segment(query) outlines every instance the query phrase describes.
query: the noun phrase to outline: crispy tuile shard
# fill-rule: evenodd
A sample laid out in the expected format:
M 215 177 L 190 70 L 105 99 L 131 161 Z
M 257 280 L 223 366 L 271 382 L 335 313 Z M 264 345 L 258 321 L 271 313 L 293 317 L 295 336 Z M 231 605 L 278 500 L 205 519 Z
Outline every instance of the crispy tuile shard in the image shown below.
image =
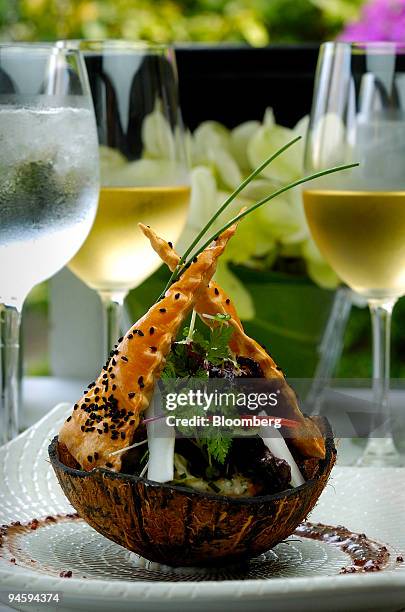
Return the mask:
M 111 353 L 110 358 L 95 382 L 84 394 L 78 403 L 69 420 L 64 423 L 59 434 L 60 442 L 84 470 L 91 470 L 96 467 L 108 467 L 115 471 L 120 471 L 122 454 L 110 456 L 111 452 L 131 445 L 142 414 L 148 406 L 157 380 L 165 364 L 165 358 L 169 351 L 185 318 L 193 308 L 198 297 L 210 281 L 216 269 L 216 261 L 237 229 L 235 225 L 222 233 L 214 245 L 210 245 L 184 273 L 179 280 L 168 289 L 163 299 L 152 306 L 144 316 L 135 323 Z M 153 329 L 153 345 L 156 350 L 151 351 L 150 330 Z

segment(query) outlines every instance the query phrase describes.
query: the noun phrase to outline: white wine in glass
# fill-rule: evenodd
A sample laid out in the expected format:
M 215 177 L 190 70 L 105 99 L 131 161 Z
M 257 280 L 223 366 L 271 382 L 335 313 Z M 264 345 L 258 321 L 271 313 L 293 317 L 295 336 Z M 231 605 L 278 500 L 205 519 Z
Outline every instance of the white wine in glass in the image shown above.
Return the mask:
M 174 53 L 170 47 L 120 41 L 77 41 L 77 45 L 83 53 L 88 71 L 95 109 L 99 137 L 101 186 L 98 212 L 93 228 L 84 245 L 68 266 L 85 284 L 99 292 L 105 311 L 105 357 L 120 336 L 119 321 L 120 311 L 127 292 L 136 287 L 160 266 L 161 262 L 137 226 L 139 222 L 152 226 L 164 238 L 174 244 L 185 226 L 190 196 L 189 178 L 177 92 L 177 76 Z
M 308 190 L 304 192 L 304 202 L 307 219 L 313 237 L 326 258 L 342 280 L 348 284 L 353 290 L 369 299 L 373 298 L 378 299 L 397 298 L 405 293 L 405 192 L 399 191 L 388 192 Z
M 85 244 L 69 265 L 70 269 L 84 282 L 90 287 L 102 293 L 112 294 L 126 292 L 137 286 L 155 271 L 159 264 L 154 253 L 138 229 L 138 223 L 148 224 L 160 235 L 169 241 L 175 241 L 184 225 L 188 210 L 190 191 L 188 186 L 160 187 L 105 187 L 100 190 L 98 211 L 95 223 Z
M 398 298 L 405 293 L 405 45 L 390 43 L 327 43 L 322 45 L 318 65 L 313 104 L 306 146 L 305 165 L 311 171 L 342 163 L 359 162 L 359 167 L 338 176 L 324 178 L 320 182 L 305 189 L 303 195 L 305 211 L 311 233 L 324 257 L 347 285 L 367 300 L 371 311 L 373 338 L 373 389 L 376 414 L 374 426 L 363 455 L 359 462 L 363 465 L 401 465 L 403 461 L 394 444 L 392 433 L 392 418 L 389 407 L 390 361 L 390 325 L 392 309 Z

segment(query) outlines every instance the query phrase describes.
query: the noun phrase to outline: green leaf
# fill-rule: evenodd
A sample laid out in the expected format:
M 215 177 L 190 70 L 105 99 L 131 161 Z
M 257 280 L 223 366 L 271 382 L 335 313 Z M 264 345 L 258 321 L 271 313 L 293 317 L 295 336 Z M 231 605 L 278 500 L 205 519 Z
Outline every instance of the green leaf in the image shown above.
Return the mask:
M 233 332 L 233 328 L 225 322 L 221 323 L 212 329 L 210 335 L 210 339 L 207 344 L 206 359 L 215 365 L 219 365 L 230 357 L 229 342 Z
M 223 465 L 224 464 L 231 447 L 232 443 L 232 437 L 225 437 L 219 434 L 216 437 L 208 438 L 203 441 L 210 455 L 219 463 Z
M 249 291 L 254 303 L 255 317 L 248 321 L 243 321 L 246 333 L 264 344 L 275 360 L 290 378 L 309 378 L 313 375 L 318 359 L 318 348 L 330 313 L 334 292 L 320 288 L 306 277 L 266 270 L 260 271 L 240 266 L 232 266 L 232 272 Z

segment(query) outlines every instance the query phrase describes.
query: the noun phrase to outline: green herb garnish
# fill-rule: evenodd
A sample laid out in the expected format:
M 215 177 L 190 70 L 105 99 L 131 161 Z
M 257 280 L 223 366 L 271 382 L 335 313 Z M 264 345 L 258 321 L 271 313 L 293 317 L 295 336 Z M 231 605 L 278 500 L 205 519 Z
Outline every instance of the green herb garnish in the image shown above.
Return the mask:
M 206 447 L 209 454 L 219 463 L 223 465 L 230 450 L 232 443 L 232 437 L 229 436 L 225 437 L 219 433 L 216 437 L 212 437 L 203 439 L 201 441 Z
M 207 339 L 198 329 L 192 329 L 192 342 L 182 341 L 175 344 L 167 358 L 166 364 L 161 376 L 165 383 L 165 392 L 178 391 L 180 384 L 182 392 L 195 387 L 199 387 L 202 379 L 207 379 L 209 374 L 205 366 L 195 364 L 208 362 L 219 367 L 226 362 L 233 361 L 233 357 L 229 347 L 229 341 L 233 331 L 232 327 L 227 324 L 228 316 L 219 314 L 212 317 L 220 323 L 211 330 Z M 198 431 L 188 426 L 179 425 L 177 428 L 179 432 L 188 437 L 195 437 L 195 443 L 200 448 L 208 463 L 208 469 L 216 470 L 212 466 L 213 461 L 224 464 L 232 444 L 231 431 L 227 437 L 222 434 L 219 428 L 210 427 L 210 435 L 206 437 L 201 437 Z M 189 419 L 197 414 L 194 406 L 178 406 L 176 410 L 176 417 Z M 237 417 L 234 406 L 228 407 L 224 407 L 222 413 L 227 417 Z M 182 334 L 185 339 L 189 338 L 190 328 L 184 327 Z M 215 406 L 204 415 L 208 416 L 215 411 Z
M 220 365 L 225 359 L 230 359 L 231 355 L 230 356 L 229 342 L 233 332 L 233 327 L 223 324 L 215 327 L 211 330 L 209 343 L 207 347 L 206 359 L 215 365 Z

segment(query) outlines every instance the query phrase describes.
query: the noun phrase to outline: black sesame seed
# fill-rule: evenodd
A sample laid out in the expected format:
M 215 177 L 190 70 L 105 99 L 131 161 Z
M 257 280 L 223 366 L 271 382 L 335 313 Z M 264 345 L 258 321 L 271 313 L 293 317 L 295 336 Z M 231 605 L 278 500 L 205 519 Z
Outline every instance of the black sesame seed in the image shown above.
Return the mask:
M 93 460 L 93 458 L 90 454 L 88 457 L 87 455 L 87 459 L 91 464 Z
M 192 261 L 194 262 L 192 263 L 196 263 L 198 259 L 197 256 L 195 256 Z
M 98 434 L 102 434 L 103 432 L 101 429 L 97 428 L 97 430 Z
M 154 327 L 150 327 L 149 333 L 151 334 L 149 335 L 153 335 L 155 330 L 155 329 Z
M 131 420 L 130 422 L 129 420 L 129 425 L 134 425 L 135 424 L 135 420 Z
M 131 333 L 130 332 L 127 336 L 128 339 L 132 339 L 133 338 L 133 334 Z
M 162 313 L 165 313 L 166 311 L 166 309 L 165 308 L 161 308 L 158 310 Z
M 226 300 L 226 304 L 229 305 L 230 304 L 230 300 L 228 297 Z
M 82 425 L 81 427 L 81 431 L 84 432 L 85 431 L 85 427 Z
M 115 391 L 117 387 L 116 386 L 114 383 L 112 386 L 112 390 Z
M 129 392 L 128 394 L 128 398 L 131 399 L 136 395 L 135 392 Z
M 106 462 L 106 467 L 111 468 L 113 467 L 113 464 L 109 462 Z
M 142 330 L 138 330 L 138 335 L 142 337 L 144 336 L 144 334 Z
M 173 248 L 173 245 L 171 241 L 168 241 L 168 244 L 170 248 Z
M 219 291 L 217 287 L 216 286 L 214 290 L 215 294 L 215 295 L 219 295 Z
M 178 300 L 180 297 L 180 293 L 176 293 L 175 295 L 175 299 Z
M 123 341 L 124 338 L 121 336 L 118 340 L 119 343 Z
M 121 435 L 121 439 L 124 440 L 125 440 L 126 435 L 125 432 L 122 431 L 120 435 Z
M 121 359 L 126 362 L 128 362 L 128 358 L 126 356 L 122 356 Z
M 110 376 L 111 379 L 114 379 L 115 378 L 115 374 L 113 373 L 111 373 Z
M 72 417 L 70 415 L 66 420 L 66 422 L 70 422 L 70 421 Z
M 151 346 L 150 349 L 152 353 L 156 353 L 157 351 L 157 347 L 155 346 Z
M 94 452 L 94 459 L 97 460 L 99 459 L 99 455 L 98 452 Z

